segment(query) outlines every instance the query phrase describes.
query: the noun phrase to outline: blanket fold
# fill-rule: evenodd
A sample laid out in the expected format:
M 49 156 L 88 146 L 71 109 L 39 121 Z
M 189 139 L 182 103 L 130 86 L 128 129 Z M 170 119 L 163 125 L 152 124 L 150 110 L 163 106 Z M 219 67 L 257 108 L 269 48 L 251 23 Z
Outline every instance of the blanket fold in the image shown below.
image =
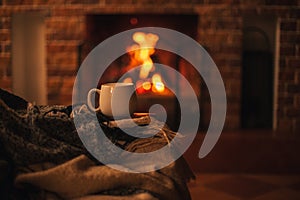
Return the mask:
M 185 195 L 188 191 L 186 189 L 178 190 L 175 180 L 181 177 L 171 177 L 175 175 L 174 167 L 174 163 L 158 172 L 140 173 L 128 173 L 119 171 L 103 165 L 97 165 L 85 156 L 82 155 L 56 167 L 43 171 L 25 174 L 21 174 L 16 178 L 15 183 L 18 185 L 26 183 L 41 187 L 46 190 L 57 194 L 65 199 L 77 198 L 92 194 L 95 194 L 114 189 L 127 188 L 138 188 L 139 190 L 148 191 L 159 199 L 175 199 L 186 199 Z M 169 175 L 168 171 L 173 171 Z

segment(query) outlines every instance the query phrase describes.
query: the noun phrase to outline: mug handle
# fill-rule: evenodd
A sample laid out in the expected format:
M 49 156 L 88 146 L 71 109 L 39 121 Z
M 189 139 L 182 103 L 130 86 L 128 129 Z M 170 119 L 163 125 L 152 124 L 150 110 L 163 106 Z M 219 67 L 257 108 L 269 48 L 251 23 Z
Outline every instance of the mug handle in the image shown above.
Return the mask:
M 96 108 L 93 106 L 92 101 L 92 97 L 94 97 L 93 93 L 98 93 L 100 96 L 101 90 L 97 89 L 98 88 L 94 88 L 92 89 L 88 92 L 87 99 L 87 104 L 89 108 L 90 109 L 95 112 L 100 111 L 100 105 Z

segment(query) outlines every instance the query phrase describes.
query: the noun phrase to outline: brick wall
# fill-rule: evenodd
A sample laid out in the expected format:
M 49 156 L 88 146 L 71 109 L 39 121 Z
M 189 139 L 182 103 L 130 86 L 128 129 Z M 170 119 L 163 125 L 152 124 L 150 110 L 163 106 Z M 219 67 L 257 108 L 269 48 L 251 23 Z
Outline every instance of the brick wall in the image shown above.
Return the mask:
M 12 86 L 11 79 L 11 17 L 14 13 L 30 11 L 44 12 L 46 17 L 47 46 L 48 92 L 48 104 L 70 104 L 73 84 L 76 73 L 78 56 L 77 47 L 84 38 L 84 18 L 86 13 L 134 13 L 138 12 L 169 13 L 195 13 L 199 15 L 198 40 L 200 44 L 206 47 L 222 74 L 226 89 L 228 101 L 228 109 L 225 127 L 229 129 L 240 128 L 241 91 L 242 36 L 243 15 L 259 15 L 266 14 L 275 15 L 280 21 L 280 41 L 278 85 L 278 107 L 275 111 L 279 117 L 276 122 L 278 130 L 288 132 L 295 132 L 300 130 L 300 34 L 300 0 L 247 0 L 243 1 L 235 0 L 169 0 L 165 1 L 143 0 L 87 0 L 83 1 L 77 0 L 2 0 L 0 10 L 0 87 L 11 90 Z M 209 111 L 208 97 L 204 95 L 203 110 Z M 209 123 L 209 115 L 205 114 L 203 124 Z

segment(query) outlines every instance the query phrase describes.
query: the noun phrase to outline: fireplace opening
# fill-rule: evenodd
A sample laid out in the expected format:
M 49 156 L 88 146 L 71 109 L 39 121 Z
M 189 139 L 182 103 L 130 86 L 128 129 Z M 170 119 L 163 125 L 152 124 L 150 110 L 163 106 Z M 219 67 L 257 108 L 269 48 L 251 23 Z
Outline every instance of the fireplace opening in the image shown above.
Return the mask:
M 176 75 L 168 72 L 164 72 L 156 63 L 168 66 L 176 70 L 187 79 L 193 88 L 198 98 L 200 97 L 201 78 L 196 69 L 188 62 L 184 58 L 167 51 L 155 48 L 155 44 L 160 40 L 159 35 L 148 32 L 137 32 L 132 35 L 132 44 L 127 47 L 127 53 L 122 55 L 110 64 L 106 69 L 102 77 L 99 77 L 98 87 L 100 88 L 101 84 L 109 82 L 117 82 L 126 72 L 130 71 L 129 76 L 123 78 L 121 82 L 131 82 L 135 84 L 137 95 L 137 112 L 148 112 L 150 107 L 155 104 L 160 104 L 165 108 L 167 116 L 167 124 L 171 129 L 176 131 L 180 123 L 180 106 L 176 97 L 172 91 L 164 84 L 170 81 L 183 96 L 184 94 L 184 86 L 180 81 Z M 197 30 L 198 16 L 193 14 L 122 14 L 114 15 L 90 14 L 86 16 L 86 37 L 80 48 L 80 64 L 90 51 L 100 43 L 111 36 L 130 29 L 144 27 L 160 27 L 175 30 L 187 35 L 194 39 L 197 37 Z M 81 81 L 85 83 L 89 81 L 88 77 L 90 72 L 86 72 L 86 79 Z M 136 50 L 137 45 L 141 50 Z M 146 44 L 147 48 L 142 47 Z M 185 108 L 189 110 L 194 108 Z

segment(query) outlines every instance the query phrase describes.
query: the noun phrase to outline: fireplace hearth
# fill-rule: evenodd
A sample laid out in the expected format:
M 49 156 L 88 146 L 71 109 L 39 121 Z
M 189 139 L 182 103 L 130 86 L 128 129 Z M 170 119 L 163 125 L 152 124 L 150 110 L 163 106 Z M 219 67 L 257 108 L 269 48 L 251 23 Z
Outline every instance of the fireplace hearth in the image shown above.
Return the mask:
M 190 63 L 178 55 L 167 51 L 155 48 L 155 43 L 159 40 L 159 36 L 152 33 L 138 32 L 132 35 L 132 46 L 128 46 L 127 53 L 121 56 L 108 66 L 102 77 L 99 77 L 98 89 L 104 83 L 117 81 L 129 70 L 134 73 L 135 69 L 142 68 L 136 73 L 140 76 L 132 75 L 121 81 L 128 82 L 134 82 L 137 93 L 137 112 L 149 112 L 149 108 L 155 104 L 160 104 L 165 108 L 167 115 L 167 123 L 173 130 L 177 129 L 180 122 L 180 109 L 178 101 L 176 97 L 172 91 L 163 84 L 167 81 L 171 82 L 177 90 L 185 91 L 178 78 L 175 74 L 165 73 L 157 69 L 156 63 L 162 64 L 170 67 L 174 69 L 184 76 L 189 81 L 198 97 L 200 97 L 200 76 Z M 80 57 L 79 62 L 81 63 L 90 51 L 104 40 L 118 33 L 131 29 L 145 27 L 160 27 L 175 30 L 187 35 L 194 39 L 197 37 L 197 30 L 198 16 L 194 14 L 182 14 L 178 15 L 166 14 L 125 14 L 111 15 L 90 14 L 86 16 L 86 37 L 80 48 Z M 79 86 L 84 87 L 88 85 L 90 72 L 86 72 L 85 80 L 80 81 L 86 84 Z M 139 50 L 130 50 L 137 46 L 141 49 Z

